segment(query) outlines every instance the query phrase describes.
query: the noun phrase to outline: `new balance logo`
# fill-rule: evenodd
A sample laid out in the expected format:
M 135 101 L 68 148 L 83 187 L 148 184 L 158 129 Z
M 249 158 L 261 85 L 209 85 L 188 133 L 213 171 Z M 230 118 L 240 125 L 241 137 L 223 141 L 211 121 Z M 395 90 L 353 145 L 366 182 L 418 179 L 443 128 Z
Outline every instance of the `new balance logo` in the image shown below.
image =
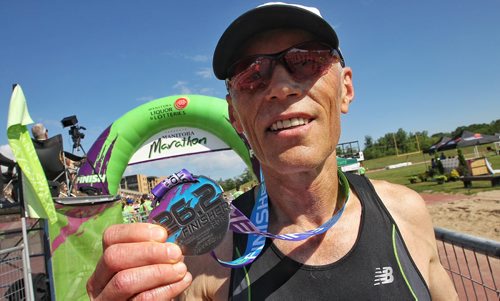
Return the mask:
M 377 268 L 375 269 L 375 273 L 374 286 L 380 285 L 383 284 L 388 284 L 393 282 L 394 280 L 393 271 L 392 267 L 385 267 L 381 268 Z

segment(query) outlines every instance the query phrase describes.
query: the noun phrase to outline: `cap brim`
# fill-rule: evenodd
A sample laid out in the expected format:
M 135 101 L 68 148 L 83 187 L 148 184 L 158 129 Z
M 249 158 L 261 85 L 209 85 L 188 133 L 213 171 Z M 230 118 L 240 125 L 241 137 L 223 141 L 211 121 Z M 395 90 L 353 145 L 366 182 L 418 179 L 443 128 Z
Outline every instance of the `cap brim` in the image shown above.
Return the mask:
M 266 31 L 279 28 L 295 28 L 304 30 L 313 34 L 320 40 L 327 43 L 333 47 L 338 48 L 338 39 L 336 34 L 332 27 L 320 16 L 306 9 L 295 6 L 287 5 L 267 5 L 250 10 L 235 20 L 225 31 L 219 41 L 214 52 L 213 63 L 214 72 L 217 78 L 222 80 L 228 77 L 227 72 L 228 68 L 237 60 L 238 50 L 248 39 L 257 34 Z

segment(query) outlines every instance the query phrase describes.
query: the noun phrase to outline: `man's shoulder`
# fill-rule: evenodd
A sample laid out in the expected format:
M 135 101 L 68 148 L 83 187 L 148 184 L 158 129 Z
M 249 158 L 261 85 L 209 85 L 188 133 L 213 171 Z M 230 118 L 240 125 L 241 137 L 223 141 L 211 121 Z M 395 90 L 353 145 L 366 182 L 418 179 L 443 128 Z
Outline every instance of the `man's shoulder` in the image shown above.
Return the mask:
M 370 180 L 383 203 L 395 219 L 400 222 L 403 221 L 413 224 L 418 224 L 421 219 L 429 219 L 429 214 L 425 203 L 421 196 L 415 191 L 405 186 L 381 180 Z
M 410 253 L 415 257 L 415 249 L 420 247 L 420 251 L 424 252 L 424 241 L 431 253 L 434 245 L 434 232 L 431 217 L 424 200 L 417 192 L 402 185 L 395 184 L 384 181 L 372 181 L 377 193 L 401 231 L 404 239 L 410 249 Z
M 409 205 L 415 205 L 423 203 L 423 200 L 419 194 L 415 191 L 403 185 L 391 183 L 387 181 L 383 180 L 370 180 L 374 187 L 377 193 L 385 204 L 395 202 L 394 206 L 401 206 L 405 207 Z

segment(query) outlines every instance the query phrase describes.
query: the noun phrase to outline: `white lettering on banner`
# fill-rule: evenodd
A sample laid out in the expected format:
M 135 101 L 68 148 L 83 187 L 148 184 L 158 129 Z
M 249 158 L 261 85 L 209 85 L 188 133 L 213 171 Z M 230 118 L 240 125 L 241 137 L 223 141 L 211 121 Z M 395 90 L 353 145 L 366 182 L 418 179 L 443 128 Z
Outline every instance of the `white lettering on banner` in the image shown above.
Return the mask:
M 93 175 L 83 176 L 79 176 L 77 179 L 77 183 L 81 184 L 83 183 L 87 184 L 96 183 L 105 182 L 106 180 L 106 175 L 102 175 L 92 174 Z

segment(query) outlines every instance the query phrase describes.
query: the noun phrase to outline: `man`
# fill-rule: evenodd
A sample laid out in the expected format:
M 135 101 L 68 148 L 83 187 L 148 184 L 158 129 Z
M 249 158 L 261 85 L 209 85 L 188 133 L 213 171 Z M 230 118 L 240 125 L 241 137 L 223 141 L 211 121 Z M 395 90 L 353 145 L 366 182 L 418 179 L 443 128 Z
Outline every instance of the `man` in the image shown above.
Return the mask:
M 390 300 L 452 300 L 457 298 L 451 282 L 439 261 L 431 221 L 423 201 L 417 193 L 401 186 L 379 181 L 368 182 L 364 177 L 349 176 L 350 198 L 339 190 L 346 185 L 337 174 L 336 147 L 340 134 L 340 113 L 347 113 L 354 94 L 351 69 L 344 66 L 336 34 L 316 9 L 284 4 L 269 4 L 247 12 L 231 24 L 220 39 L 214 54 L 214 70 L 217 77 L 226 80 L 230 120 L 237 131 L 245 135 L 261 165 L 270 202 L 268 232 L 278 234 L 300 233 L 320 227 L 334 216 L 342 214 L 335 225 L 324 233 L 301 241 L 268 240 L 262 254 L 250 265 L 237 269 L 223 268 L 208 255 L 186 257 L 184 265 L 179 247 L 165 242 L 166 232 L 153 224 L 113 225 L 103 234 L 104 253 L 86 287 L 92 300 L 120 300 L 129 298 L 163 300 L 177 296 L 183 300 Z M 245 235 L 229 233 L 215 252 L 221 258 L 226 260 L 240 256 L 238 252 L 245 249 Z M 253 189 L 233 202 L 241 208 L 256 201 L 257 193 Z
M 31 129 L 32 133 L 34 139 L 37 140 L 41 141 L 46 140 L 49 138 L 48 135 L 48 131 L 45 126 L 41 123 L 36 123 L 38 124 L 33 125 Z
M 54 195 L 68 196 L 68 193 L 77 193 L 74 186 L 72 191 L 68 192 L 68 184 L 66 183 L 66 176 L 68 176 L 71 184 L 76 177 L 77 169 L 82 163 L 83 158 L 68 152 L 63 151 L 62 146 L 62 138 L 55 136 L 49 139 L 48 130 L 42 123 L 34 124 L 31 129 L 36 150 L 43 168 L 49 181 L 56 181 L 59 183 L 58 188 L 54 188 Z M 59 156 L 48 155 L 44 150 L 51 147 L 60 148 Z M 63 177 L 63 171 L 65 172 Z
M 33 125 L 31 129 L 33 137 L 34 140 L 39 141 L 45 141 L 49 139 L 48 130 L 42 123 L 38 123 L 34 125 Z M 66 166 L 73 169 L 80 165 L 81 163 L 82 158 L 73 154 L 64 151 L 65 160 Z M 61 162 L 62 160 L 63 154 L 61 154 Z

